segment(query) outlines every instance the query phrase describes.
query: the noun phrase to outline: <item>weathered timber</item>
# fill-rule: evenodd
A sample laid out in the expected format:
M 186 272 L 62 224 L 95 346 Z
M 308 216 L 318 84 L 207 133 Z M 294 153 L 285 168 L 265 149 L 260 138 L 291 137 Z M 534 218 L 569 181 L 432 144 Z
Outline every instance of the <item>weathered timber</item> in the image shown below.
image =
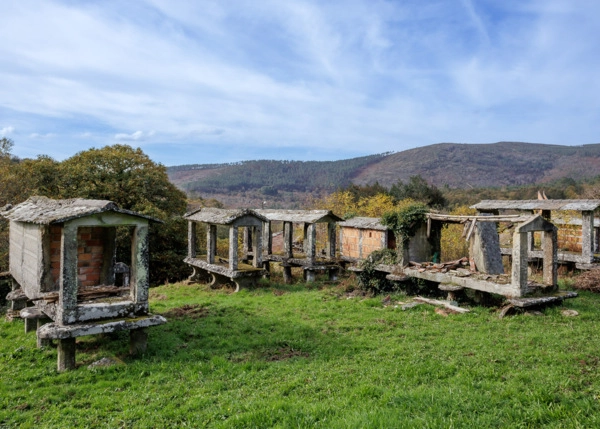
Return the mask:
M 430 304 L 436 306 L 441 306 L 460 313 L 466 313 L 471 311 L 469 310 L 464 308 L 458 307 L 448 303 L 448 302 L 437 300 L 421 297 L 416 297 L 415 296 L 414 301 Z

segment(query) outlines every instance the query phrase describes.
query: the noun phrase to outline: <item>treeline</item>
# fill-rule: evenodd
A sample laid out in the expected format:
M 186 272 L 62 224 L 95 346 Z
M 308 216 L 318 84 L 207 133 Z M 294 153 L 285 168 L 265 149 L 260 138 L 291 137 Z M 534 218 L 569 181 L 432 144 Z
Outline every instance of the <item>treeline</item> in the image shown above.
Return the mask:
M 92 149 L 80 152 L 60 163 L 45 155 L 34 159 L 19 159 L 10 153 L 14 142 L 3 137 L 0 141 L 0 207 L 10 204 L 15 205 L 34 195 L 44 196 L 56 199 L 83 198 L 115 201 L 121 208 L 134 211 L 160 219 L 165 224 L 150 226 L 150 282 L 155 285 L 170 280 L 180 280 L 189 274 L 189 268 L 182 262 L 186 255 L 187 223 L 181 218 L 187 208 L 187 197 L 168 180 L 165 167 L 155 163 L 139 149 L 134 149 L 126 145 L 107 146 L 101 149 Z M 8 270 L 8 222 L 0 216 L 0 271 Z
M 226 168 L 217 175 L 193 181 L 184 185 L 184 190 L 191 194 L 234 192 L 260 189 L 267 195 L 275 195 L 278 191 L 299 192 L 325 190 L 333 192 L 341 187 L 346 187 L 361 169 L 380 160 L 386 154 L 379 154 L 339 161 L 280 161 L 272 160 L 246 161 L 234 164 L 220 165 Z M 177 170 L 183 167 L 172 167 Z

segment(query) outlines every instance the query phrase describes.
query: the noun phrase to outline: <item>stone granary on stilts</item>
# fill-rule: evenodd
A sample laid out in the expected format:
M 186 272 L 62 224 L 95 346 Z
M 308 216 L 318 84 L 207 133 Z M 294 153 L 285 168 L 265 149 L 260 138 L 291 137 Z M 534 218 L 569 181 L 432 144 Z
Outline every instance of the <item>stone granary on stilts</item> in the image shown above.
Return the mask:
M 263 247 L 262 243 L 263 231 L 263 223 L 268 222 L 266 218 L 249 209 L 232 209 L 202 208 L 183 216 L 188 222 L 188 256 L 184 261 L 193 267 L 194 271 L 190 279 L 196 277 L 199 269 L 211 275 L 212 279 L 211 286 L 232 282 L 236 284 L 236 292 L 241 288 L 255 283 L 258 278 L 268 275 L 268 271 L 263 269 Z M 228 257 L 221 257 L 217 255 L 217 230 L 219 226 L 228 228 Z M 198 223 L 206 225 L 206 252 L 204 258 L 200 258 L 197 242 L 198 233 L 197 228 Z M 250 237 L 249 242 L 245 245 L 250 248 L 250 252 L 246 251 L 241 258 L 238 243 L 240 236 L 240 228 L 242 228 L 244 237 Z M 247 264 L 249 257 L 248 252 L 252 257 L 252 262 Z
M 24 202 L 0 213 L 10 221 L 10 272 L 14 280 L 13 289 L 8 298 L 23 305 L 19 315 L 26 320 L 26 331 L 37 329 L 38 347 L 58 339 L 58 371 L 75 368 L 75 337 L 126 330 L 130 330 L 130 349 L 132 353 L 144 351 L 147 345 L 147 328 L 165 323 L 163 316 L 149 314 L 148 292 L 149 284 L 148 223 L 161 221 L 120 208 L 112 201 L 78 199 L 54 200 L 43 197 L 32 197 Z M 122 264 L 116 262 L 116 233 L 118 227 L 125 227 L 130 233 L 131 268 L 128 273 L 123 273 Z M 129 279 L 116 286 L 116 278 L 119 271 Z
M 284 210 L 264 209 L 255 211 L 267 219 L 264 228 L 265 254 L 262 259 L 267 262 L 279 262 L 283 268 L 284 281 L 288 283 L 292 281 L 292 267 L 302 268 L 304 279 L 308 282 L 313 282 L 317 271 L 327 271 L 331 280 L 336 279 L 340 266 L 336 258 L 336 223 L 343 220 L 328 210 Z M 281 249 L 275 249 L 272 241 L 275 224 L 283 229 L 283 245 Z M 300 226 L 302 237 L 294 241 L 294 225 Z M 320 235 L 318 229 L 322 230 Z
M 600 223 L 594 214 L 600 206 L 600 200 L 565 200 L 539 199 L 537 200 L 484 200 L 472 206 L 482 214 L 495 214 L 520 213 L 539 214 L 547 220 L 558 226 L 558 261 L 562 263 L 574 263 L 577 269 L 588 269 L 598 267 L 600 260 L 599 250 Z M 534 234 L 529 234 L 528 253 L 530 258 L 542 258 L 541 240 L 536 240 Z M 510 255 L 511 251 L 509 242 L 501 242 L 502 254 Z

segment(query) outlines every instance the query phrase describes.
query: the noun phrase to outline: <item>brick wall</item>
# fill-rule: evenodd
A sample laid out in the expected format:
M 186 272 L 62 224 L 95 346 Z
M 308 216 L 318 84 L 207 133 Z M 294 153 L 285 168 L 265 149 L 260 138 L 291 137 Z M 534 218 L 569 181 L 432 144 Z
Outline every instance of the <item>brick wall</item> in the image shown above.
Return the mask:
M 361 230 L 354 228 L 343 228 L 341 248 L 342 248 L 342 254 L 347 257 L 358 258 L 365 258 L 374 251 L 382 249 L 382 243 L 384 232 L 376 230 Z M 362 231 L 362 254 L 361 256 L 359 247 L 360 241 L 360 235 Z
M 77 237 L 78 243 L 78 278 L 79 286 L 91 286 L 98 285 L 100 281 L 104 258 L 104 249 L 103 245 L 104 241 L 104 233 L 105 229 L 101 227 L 82 227 L 78 229 Z
M 51 272 L 52 284 L 55 285 L 58 283 L 60 276 L 61 252 L 61 244 L 62 226 L 53 225 L 50 228 L 51 239 L 50 244 Z
M 342 253 L 345 257 L 359 258 L 359 230 L 354 228 L 343 228 L 342 233 L 342 241 L 341 245 Z

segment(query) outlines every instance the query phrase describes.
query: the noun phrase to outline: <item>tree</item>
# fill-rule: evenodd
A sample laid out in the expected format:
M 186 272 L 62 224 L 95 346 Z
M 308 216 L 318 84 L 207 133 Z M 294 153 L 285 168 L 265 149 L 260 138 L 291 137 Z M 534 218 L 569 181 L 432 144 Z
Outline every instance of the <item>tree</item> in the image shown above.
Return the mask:
M 65 198 L 77 198 L 102 199 L 114 201 L 122 208 L 155 217 L 163 221 L 163 225 L 150 225 L 150 280 L 153 285 L 170 280 L 180 280 L 190 273 L 189 267 L 182 262 L 187 254 L 187 224 L 182 217 L 187 207 L 186 195 L 169 181 L 165 167 L 152 161 L 141 149 L 135 149 L 126 145 L 115 145 L 97 149 L 92 149 L 80 152 L 60 164 L 60 197 Z
M 407 184 L 403 184 L 400 180 L 390 188 L 390 194 L 398 200 L 411 199 L 416 201 L 420 201 L 431 207 L 441 208 L 447 205 L 447 202 L 442 193 L 438 188 L 433 185 L 429 185 L 420 175 L 415 176 L 411 176 Z

